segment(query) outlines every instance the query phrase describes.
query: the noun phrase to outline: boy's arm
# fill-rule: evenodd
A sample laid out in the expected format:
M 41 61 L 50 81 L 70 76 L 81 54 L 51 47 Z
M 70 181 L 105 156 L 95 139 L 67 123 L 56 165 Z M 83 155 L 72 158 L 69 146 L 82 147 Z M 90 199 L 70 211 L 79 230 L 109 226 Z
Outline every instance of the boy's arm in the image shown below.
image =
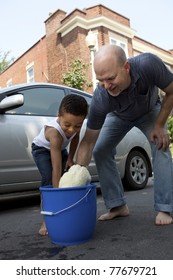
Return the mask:
M 53 128 L 49 128 L 46 132 L 46 137 L 47 139 L 50 143 L 50 150 L 52 166 L 52 183 L 53 187 L 58 187 L 59 185 L 59 181 L 61 177 L 62 173 L 62 162 L 61 149 L 63 140 L 61 135 L 59 134 L 57 130 Z
M 74 162 L 73 161 L 75 153 L 76 152 L 79 141 L 79 133 L 77 133 L 72 140 L 70 144 L 69 157 L 68 155 L 67 165 L 66 163 L 67 167 L 71 167 L 72 166 Z
M 52 147 L 51 149 L 51 153 L 52 169 L 52 183 L 53 187 L 58 187 L 59 185 L 59 181 L 61 177 L 62 173 L 62 158 L 61 151 L 62 150 L 58 149 Z

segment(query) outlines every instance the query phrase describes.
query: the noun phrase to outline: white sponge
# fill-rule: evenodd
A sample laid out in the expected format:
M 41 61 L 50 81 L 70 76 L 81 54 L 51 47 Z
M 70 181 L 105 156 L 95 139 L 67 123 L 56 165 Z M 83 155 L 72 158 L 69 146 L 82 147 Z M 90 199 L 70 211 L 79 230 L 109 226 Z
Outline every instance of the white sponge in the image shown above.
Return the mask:
M 91 183 L 91 177 L 89 172 L 86 167 L 82 166 L 75 164 L 77 165 L 74 165 L 68 170 L 69 171 L 64 173 L 60 180 L 59 185 L 60 188 L 69 187 L 81 186 L 85 186 Z

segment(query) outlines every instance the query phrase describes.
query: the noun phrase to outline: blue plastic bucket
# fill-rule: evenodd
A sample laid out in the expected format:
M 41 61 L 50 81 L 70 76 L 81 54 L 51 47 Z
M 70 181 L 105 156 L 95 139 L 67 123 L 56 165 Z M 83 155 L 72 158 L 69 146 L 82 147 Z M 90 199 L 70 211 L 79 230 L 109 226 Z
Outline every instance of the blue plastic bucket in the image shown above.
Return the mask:
M 49 236 L 53 244 L 68 245 L 73 245 L 82 243 L 86 242 L 92 238 L 95 229 L 96 223 L 96 214 L 97 210 L 96 197 L 96 184 L 91 184 L 87 186 L 64 188 L 54 188 L 51 186 L 39 187 L 42 195 L 42 209 L 41 214 L 43 214 L 48 232 Z

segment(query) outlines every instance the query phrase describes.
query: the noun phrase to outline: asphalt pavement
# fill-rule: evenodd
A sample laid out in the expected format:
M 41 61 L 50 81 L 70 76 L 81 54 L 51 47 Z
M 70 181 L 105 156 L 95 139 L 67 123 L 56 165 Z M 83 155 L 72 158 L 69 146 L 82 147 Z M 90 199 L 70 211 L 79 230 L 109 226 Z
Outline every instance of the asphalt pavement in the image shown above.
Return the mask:
M 89 241 L 80 245 L 64 246 L 52 244 L 49 236 L 42 237 L 37 234 L 41 221 L 41 217 L 38 199 L 29 203 L 25 201 L 17 203 L 6 202 L 6 208 L 1 205 L 0 216 L 0 259 L 3 260 L 173 260 L 173 248 L 172 241 L 173 225 L 165 226 L 156 226 L 154 222 L 156 214 L 153 209 L 153 191 L 152 180 L 150 180 L 146 188 L 139 191 L 132 191 L 126 192 L 127 200 L 130 211 L 130 215 L 124 218 L 120 217 L 111 221 L 104 221 L 106 222 L 97 221 L 96 227 L 93 238 Z M 97 194 L 97 217 L 106 212 L 101 194 Z

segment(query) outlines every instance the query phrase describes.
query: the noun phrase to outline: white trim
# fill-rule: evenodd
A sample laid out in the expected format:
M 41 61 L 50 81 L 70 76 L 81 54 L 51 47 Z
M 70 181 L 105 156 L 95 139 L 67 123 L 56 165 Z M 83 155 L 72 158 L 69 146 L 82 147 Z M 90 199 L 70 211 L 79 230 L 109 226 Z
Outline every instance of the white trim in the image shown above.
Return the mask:
M 136 32 L 137 31 L 125 25 L 121 24 L 114 20 L 108 18 L 104 16 L 100 16 L 90 19 L 86 19 L 79 16 L 75 16 L 70 20 L 59 28 L 57 29 L 57 33 L 61 33 L 62 38 L 76 27 L 78 26 L 88 30 L 102 26 L 112 30 L 112 31 L 117 32 L 129 38 L 133 38 Z
M 96 38 L 96 43 L 93 50 L 90 49 L 90 54 L 91 60 L 90 62 L 92 70 L 92 77 L 93 89 L 94 91 L 97 85 L 97 81 L 96 76 L 94 69 L 94 66 L 93 65 L 95 52 L 97 51 L 99 47 L 98 44 L 98 30 L 93 30 L 95 31 L 92 31 Z
M 27 70 L 32 67 L 34 66 L 34 61 L 30 63 L 28 62 L 27 61 L 26 70 Z
M 133 46 L 134 51 L 138 51 L 142 53 L 146 52 L 150 52 L 160 57 L 164 62 L 169 64 L 172 65 L 173 65 L 173 57 L 170 56 L 172 55 L 162 53 L 162 52 L 153 48 L 152 47 L 152 46 L 145 45 L 144 43 L 133 40 L 132 44 Z

